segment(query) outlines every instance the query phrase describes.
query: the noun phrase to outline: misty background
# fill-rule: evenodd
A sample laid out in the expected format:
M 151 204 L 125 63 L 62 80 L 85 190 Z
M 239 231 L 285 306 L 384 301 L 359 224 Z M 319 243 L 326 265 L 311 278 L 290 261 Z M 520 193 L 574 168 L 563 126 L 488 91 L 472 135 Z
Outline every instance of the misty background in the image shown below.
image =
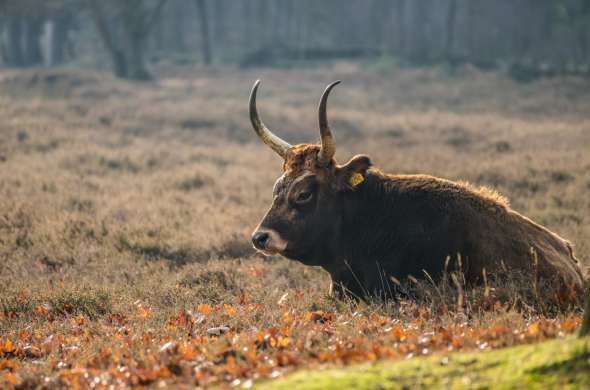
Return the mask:
M 554 295 L 533 277 L 498 283 L 469 287 L 462 277 L 408 284 L 417 298 L 361 304 L 329 298 L 330 276 L 323 270 L 276 256 L 264 257 L 253 250 L 250 236 L 273 201 L 273 185 L 282 173 L 283 161 L 252 131 L 247 98 L 255 80 L 262 79 L 257 105 L 263 121 L 275 134 L 291 144 L 318 142 L 318 100 L 327 83 L 343 80 L 329 97 L 328 117 L 337 142 L 336 161 L 343 164 L 356 154 L 367 154 L 377 169 L 390 174 L 427 174 L 496 191 L 509 200 L 511 208 L 570 241 L 585 270 L 590 263 L 590 0 L 0 0 L 0 377 L 0 388 L 181 387 L 247 387 L 295 370 L 371 361 L 398 358 L 401 376 L 391 371 L 375 372 L 375 378 L 394 378 L 383 386 L 450 385 L 481 387 L 499 386 L 498 367 L 508 367 L 528 350 L 540 355 L 516 371 L 549 386 L 588 384 L 589 362 L 572 339 L 582 320 L 582 308 L 570 291 Z M 554 342 L 500 352 L 499 358 L 464 367 L 450 364 L 474 359 L 472 352 L 550 340 Z M 417 360 L 428 354 L 449 354 L 448 379 L 421 375 L 438 359 Z M 490 227 L 474 226 L 490 232 L 490 243 L 498 237 Z M 522 261 L 538 262 L 534 251 Z
M 460 65 L 470 64 L 481 69 L 497 69 L 520 81 L 529 81 L 540 77 L 567 74 L 588 75 L 590 47 L 590 0 L 324 0 L 247 0 L 5 0 L 0 2 L 0 61 L 2 67 L 13 68 L 63 66 L 112 70 L 117 77 L 138 80 L 148 80 L 154 77 L 153 67 L 157 65 L 217 65 L 283 67 L 313 66 L 322 62 L 344 59 L 368 61 L 379 67 L 445 65 L 451 70 Z

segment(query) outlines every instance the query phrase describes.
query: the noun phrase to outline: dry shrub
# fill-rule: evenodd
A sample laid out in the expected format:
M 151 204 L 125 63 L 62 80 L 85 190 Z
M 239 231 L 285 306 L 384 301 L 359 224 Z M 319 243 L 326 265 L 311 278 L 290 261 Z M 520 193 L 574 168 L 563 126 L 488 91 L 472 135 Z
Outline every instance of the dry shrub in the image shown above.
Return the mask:
M 101 317 L 111 312 L 112 308 L 112 299 L 109 293 L 105 291 L 93 288 L 86 288 L 83 290 L 65 290 L 53 292 L 37 292 L 30 294 L 24 291 L 14 292 L 4 291 L 4 295 L 0 300 L 0 305 L 2 309 L 4 317 L 14 319 L 27 319 L 32 320 L 37 316 L 45 317 L 49 321 L 55 321 L 57 316 L 84 315 L 91 319 Z

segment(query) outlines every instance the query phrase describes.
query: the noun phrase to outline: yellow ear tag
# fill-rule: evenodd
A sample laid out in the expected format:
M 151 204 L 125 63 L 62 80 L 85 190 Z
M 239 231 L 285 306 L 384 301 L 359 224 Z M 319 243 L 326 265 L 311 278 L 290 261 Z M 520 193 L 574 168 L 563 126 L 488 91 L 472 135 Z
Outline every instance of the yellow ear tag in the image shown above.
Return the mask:
M 359 173 L 355 173 L 351 175 L 349 179 L 349 184 L 353 187 L 355 187 L 361 184 L 365 180 L 362 174 Z

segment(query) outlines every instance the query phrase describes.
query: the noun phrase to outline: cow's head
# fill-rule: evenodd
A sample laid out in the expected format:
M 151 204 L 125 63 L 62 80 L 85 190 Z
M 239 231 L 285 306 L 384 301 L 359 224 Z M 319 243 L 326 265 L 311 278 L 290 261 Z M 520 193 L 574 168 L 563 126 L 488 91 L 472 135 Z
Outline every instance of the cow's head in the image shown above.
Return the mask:
M 321 141 L 320 145 L 311 144 L 291 145 L 278 137 L 267 128 L 260 119 L 256 107 L 256 96 L 259 85 L 257 80 L 252 90 L 249 103 L 250 117 L 254 129 L 263 142 L 269 146 L 284 159 L 282 176 L 277 179 L 273 191 L 273 202 L 269 210 L 252 235 L 253 247 L 266 254 L 280 254 L 310 265 L 323 265 L 329 258 L 335 245 L 342 219 L 344 197 L 363 185 L 365 174 L 371 163 L 367 156 L 357 155 L 344 165 L 337 165 L 333 157 L 336 149 L 334 137 L 328 125 L 326 110 L 327 99 L 331 90 L 339 81 L 330 84 L 322 94 L 319 105 L 319 125 Z

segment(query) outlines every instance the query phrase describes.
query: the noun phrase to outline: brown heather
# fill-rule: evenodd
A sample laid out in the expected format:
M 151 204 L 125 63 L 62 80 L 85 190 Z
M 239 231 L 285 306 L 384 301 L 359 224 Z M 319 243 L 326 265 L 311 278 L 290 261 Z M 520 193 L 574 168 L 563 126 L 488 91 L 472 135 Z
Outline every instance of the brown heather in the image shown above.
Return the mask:
M 317 139 L 316 103 L 325 84 L 338 78 L 344 81 L 330 101 L 330 118 L 339 146 L 336 158 L 343 163 L 355 153 L 368 153 L 377 167 L 389 173 L 424 173 L 491 187 L 508 198 L 513 208 L 573 242 L 577 256 L 587 267 L 590 258 L 590 83 L 580 78 L 556 78 L 520 85 L 499 75 L 465 68 L 452 77 L 436 69 L 377 73 L 344 63 L 316 70 L 222 71 L 161 69 L 158 83 L 128 84 L 99 73 L 76 71 L 0 72 L 0 385 L 53 387 L 103 385 L 242 384 L 282 374 L 299 367 L 421 355 L 443 350 L 488 349 L 562 336 L 577 329 L 581 316 L 580 303 L 567 297 L 544 297 L 542 286 L 531 292 L 519 288 L 518 278 L 499 286 L 491 283 L 475 290 L 465 289 L 456 274 L 438 284 L 408 282 L 417 299 L 390 303 L 335 302 L 327 297 L 328 277 L 322 271 L 278 258 L 264 259 L 252 251 L 249 236 L 270 203 L 273 182 L 281 173 L 281 162 L 251 131 L 247 113 L 247 97 L 254 79 L 263 79 L 258 108 L 265 122 L 290 143 Z

